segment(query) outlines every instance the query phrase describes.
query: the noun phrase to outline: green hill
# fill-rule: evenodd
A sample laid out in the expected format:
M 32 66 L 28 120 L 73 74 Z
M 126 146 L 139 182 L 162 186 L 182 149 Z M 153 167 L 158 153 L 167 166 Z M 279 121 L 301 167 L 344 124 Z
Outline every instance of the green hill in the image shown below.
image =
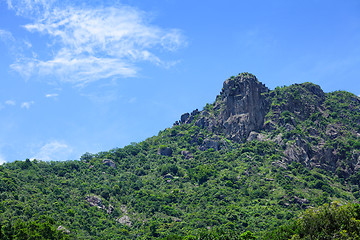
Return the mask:
M 261 239 L 280 227 L 294 221 L 307 209 L 336 201 L 340 205 L 350 203 L 358 203 L 360 178 L 360 98 L 350 93 L 342 91 L 324 93 L 320 87 L 311 83 L 295 84 L 270 90 L 249 73 L 243 73 L 226 80 L 220 94 L 212 104 L 207 104 L 203 110 L 185 114 L 172 126 L 141 142 L 95 154 L 85 153 L 80 160 L 60 162 L 44 162 L 40 160 L 17 161 L 0 166 L 0 207 L 1 239 L 22 239 L 34 235 L 42 236 L 41 228 L 47 227 L 49 233 L 60 239 L 145 239 L 162 238 L 175 239 L 188 238 L 217 239 L 208 237 L 229 233 L 237 239 L 252 239 L 253 234 Z M 25 231 L 32 223 L 34 231 Z

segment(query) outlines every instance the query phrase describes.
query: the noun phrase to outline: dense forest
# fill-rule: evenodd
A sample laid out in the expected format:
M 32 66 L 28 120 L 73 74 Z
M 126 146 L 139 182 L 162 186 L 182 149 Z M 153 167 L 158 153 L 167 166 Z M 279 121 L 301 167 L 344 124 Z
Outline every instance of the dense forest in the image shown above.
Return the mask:
M 358 239 L 360 232 L 360 205 L 358 205 L 360 181 L 360 98 L 348 92 L 340 91 L 325 93 L 316 84 L 306 83 L 280 87 L 270 90 L 249 73 L 243 73 L 225 80 L 223 88 L 213 104 L 207 104 L 203 110 L 184 114 L 172 126 L 141 142 L 103 152 L 83 154 L 79 160 L 56 162 L 45 162 L 37 159 L 11 162 L 0 166 L 0 239 L 232 239 Z

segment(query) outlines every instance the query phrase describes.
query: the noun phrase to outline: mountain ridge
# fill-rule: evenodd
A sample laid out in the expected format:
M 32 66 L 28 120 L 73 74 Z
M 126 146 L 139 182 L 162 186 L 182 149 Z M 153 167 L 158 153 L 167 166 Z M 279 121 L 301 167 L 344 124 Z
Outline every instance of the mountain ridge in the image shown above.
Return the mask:
M 264 133 L 278 130 L 276 126 L 284 127 L 288 134 L 296 129 L 298 123 L 309 119 L 310 117 L 315 118 L 317 114 L 324 118 L 330 117 L 324 105 L 327 94 L 323 92 L 320 86 L 309 82 L 299 84 L 295 84 L 282 88 L 290 90 L 283 97 L 277 98 L 280 88 L 278 87 L 271 91 L 253 75 L 249 73 L 242 73 L 237 76 L 229 78 L 224 82 L 222 90 L 212 105 L 213 109 L 213 115 L 209 114 L 209 111 L 205 109 L 200 112 L 197 110 L 193 111 L 191 115 L 187 113 L 183 114 L 179 123 L 188 124 L 194 122 L 194 116 L 200 115 L 195 121 L 195 125 L 208 130 L 217 134 L 224 134 L 227 138 L 240 142 L 244 142 L 248 140 L 262 140 L 265 138 Z M 311 149 L 306 146 L 307 141 L 298 136 L 297 137 L 294 145 L 288 147 L 286 152 L 289 159 L 298 161 L 302 158 L 301 162 L 308 166 L 326 164 L 321 156 L 325 156 L 331 160 L 334 166 L 330 169 L 334 172 L 337 165 L 336 153 L 332 154 L 328 149 L 321 148 L 329 137 L 323 137 L 319 139 L 321 143 L 317 145 L 318 151 Z M 331 124 L 325 129 L 325 133 L 332 138 L 341 135 L 341 128 L 346 127 L 341 124 Z M 355 106 L 359 113 L 360 98 L 354 95 L 350 98 L 354 104 L 349 107 Z M 352 163 L 351 170 L 355 168 L 359 168 L 360 159 L 352 159 L 358 163 Z M 305 129 L 317 137 L 316 129 L 310 127 Z M 283 137 L 279 135 L 271 139 L 281 143 Z M 360 136 L 360 130 L 351 132 L 356 137 Z M 359 116 L 356 123 L 360 125 Z M 329 170 L 328 165 L 324 168 Z M 192 117 L 183 118 L 186 116 L 193 116 Z
M 343 90 L 325 94 L 319 86 L 311 83 L 294 84 L 270 90 L 249 73 L 243 73 L 226 80 L 220 93 L 212 104 L 207 104 L 203 110 L 183 114 L 174 125 L 141 142 L 93 154 L 85 153 L 79 160 L 60 162 L 47 162 L 36 160 L 17 161 L 0 166 L 0 234 L 6 235 L 12 227 L 25 233 L 30 225 L 51 227 L 55 235 L 58 228 L 68 237 L 75 239 L 152 239 L 156 238 L 181 239 L 195 239 L 201 232 L 219 228 L 234 232 L 253 231 L 261 240 L 266 233 L 296 218 L 303 210 L 336 201 L 340 204 L 360 201 L 360 98 Z

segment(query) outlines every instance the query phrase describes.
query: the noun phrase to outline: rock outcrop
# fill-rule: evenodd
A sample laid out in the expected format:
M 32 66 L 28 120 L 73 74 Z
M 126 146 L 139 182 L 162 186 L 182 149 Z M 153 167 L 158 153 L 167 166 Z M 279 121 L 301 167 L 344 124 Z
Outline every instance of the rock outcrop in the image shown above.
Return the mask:
M 95 206 L 101 209 L 105 209 L 105 207 L 102 202 L 101 198 L 97 196 L 88 196 L 87 195 L 86 200 L 91 206 Z
M 113 168 L 116 168 L 116 166 L 115 162 L 109 159 L 104 159 L 102 162 L 103 164 Z
M 230 78 L 224 82 L 222 90 L 220 94 L 217 98 L 211 109 L 205 109 L 200 112 L 197 109 L 190 114 L 186 113 L 182 115 L 180 121 L 175 123 L 174 125 L 190 123 L 195 121 L 195 125 L 209 130 L 219 134 L 223 134 L 228 138 L 240 142 L 246 141 L 251 131 L 259 131 L 263 126 L 265 116 L 269 107 L 265 94 L 269 92 L 269 90 L 264 84 L 260 83 L 254 75 L 247 73 L 242 73 L 235 77 Z
M 204 150 L 212 149 L 217 151 L 223 148 L 226 148 L 226 143 L 221 137 L 217 136 L 212 136 L 214 137 L 204 139 L 204 140 L 200 146 L 199 145 L 199 150 L 206 151 Z
M 223 85 L 223 89 L 214 107 L 215 111 L 219 111 L 218 119 L 220 120 L 219 124 L 223 129 L 226 135 L 231 139 L 238 140 L 238 141 L 246 139 L 251 131 L 256 131 L 262 128 L 265 116 L 268 108 L 268 104 L 264 95 L 265 93 L 270 92 L 268 88 L 257 80 L 255 76 L 250 74 L 240 74 L 239 76 L 226 80 Z
M 129 227 L 131 227 L 132 223 L 130 217 L 126 215 L 125 215 L 121 217 L 116 219 L 116 221 L 120 223 L 121 224 L 125 225 Z
M 183 150 L 182 152 L 181 150 L 181 155 L 183 155 L 185 159 L 192 159 L 193 157 L 193 156 L 189 151 Z
M 62 231 L 63 233 L 70 234 L 70 231 L 64 227 L 60 225 L 57 229 L 57 231 Z

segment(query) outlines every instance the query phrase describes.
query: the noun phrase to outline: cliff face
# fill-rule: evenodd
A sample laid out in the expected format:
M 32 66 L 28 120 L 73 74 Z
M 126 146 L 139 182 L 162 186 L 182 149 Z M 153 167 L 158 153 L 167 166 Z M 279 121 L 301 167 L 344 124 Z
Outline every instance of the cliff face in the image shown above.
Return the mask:
M 236 77 L 228 79 L 224 82 L 222 91 L 214 106 L 215 112 L 219 112 L 216 118 L 216 122 L 214 125 L 229 138 L 233 140 L 242 141 L 246 139 L 251 131 L 259 131 L 263 126 L 264 120 L 268 110 L 269 104 L 266 98 L 265 94 L 269 92 L 268 88 L 257 80 L 255 76 L 250 74 L 241 74 Z
M 239 142 L 242 142 L 246 140 L 251 131 L 259 131 L 263 126 L 265 117 L 268 111 L 269 105 L 266 95 L 268 94 L 269 90 L 264 84 L 260 83 L 254 75 L 247 73 L 242 73 L 235 77 L 232 77 L 224 82 L 222 90 L 220 94 L 213 105 L 209 105 L 202 111 L 195 110 L 191 114 L 187 113 L 182 115 L 180 121 L 174 124 L 188 124 L 195 121 L 195 125 L 202 128 L 206 128 L 213 133 L 226 136 L 226 138 Z

